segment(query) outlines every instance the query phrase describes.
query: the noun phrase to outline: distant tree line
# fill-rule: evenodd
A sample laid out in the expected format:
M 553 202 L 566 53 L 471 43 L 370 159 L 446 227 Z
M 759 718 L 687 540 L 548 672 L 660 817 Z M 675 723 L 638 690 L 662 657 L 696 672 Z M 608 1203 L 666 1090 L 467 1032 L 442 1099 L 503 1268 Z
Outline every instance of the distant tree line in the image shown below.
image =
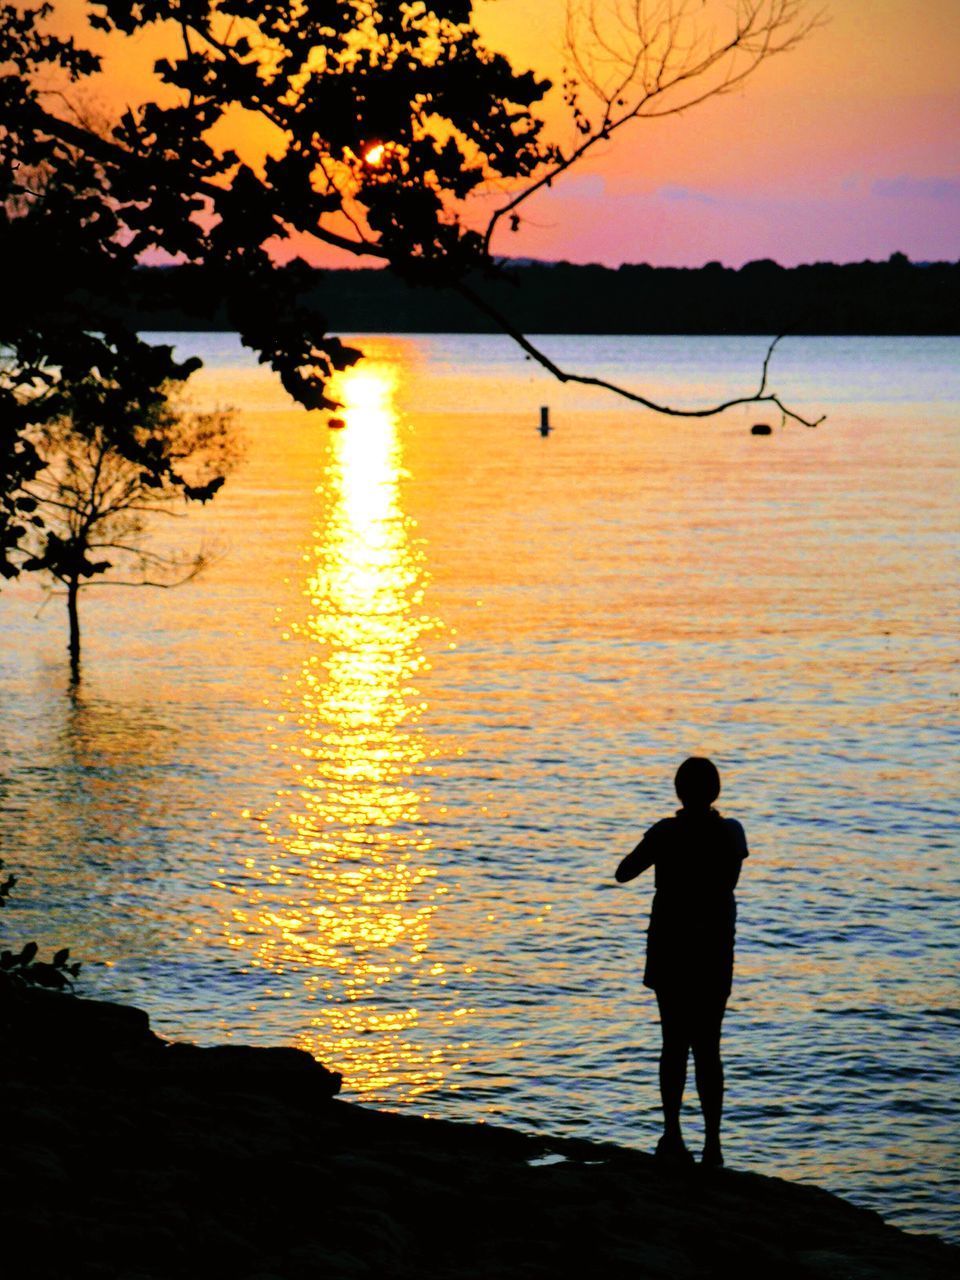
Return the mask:
M 960 333 L 960 263 L 914 264 L 898 252 L 884 262 L 824 263 L 785 268 L 766 258 L 731 270 L 714 261 L 699 269 L 625 265 L 615 269 L 564 262 L 509 264 L 495 277 L 480 275 L 470 280 L 472 290 L 498 311 L 508 311 L 519 328 L 529 333 L 643 334 L 800 334 L 927 335 Z M 342 332 L 497 332 L 497 324 L 453 290 L 415 288 L 388 269 L 307 270 L 297 263 L 296 274 L 308 277 L 300 297 L 305 304 L 335 317 Z M 144 328 L 202 329 L 231 328 L 226 306 L 211 309 L 210 282 L 201 269 L 153 267 L 138 271 L 129 309 L 123 318 Z

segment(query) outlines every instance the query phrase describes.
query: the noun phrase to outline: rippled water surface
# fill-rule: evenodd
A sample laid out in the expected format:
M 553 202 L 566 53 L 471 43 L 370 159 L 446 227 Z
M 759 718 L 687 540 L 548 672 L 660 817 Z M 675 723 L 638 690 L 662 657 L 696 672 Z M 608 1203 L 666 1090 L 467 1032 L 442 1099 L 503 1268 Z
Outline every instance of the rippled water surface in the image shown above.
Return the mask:
M 207 575 L 175 592 L 99 588 L 83 599 L 84 663 L 80 687 L 69 688 L 63 604 L 23 581 L 0 597 L 2 856 L 22 880 L 3 920 L 4 938 L 70 945 L 84 961 L 84 990 L 140 1002 L 165 1035 L 303 1045 L 346 1076 L 346 1097 L 650 1147 L 659 1121 L 656 1005 L 639 983 L 650 884 L 614 885 L 611 871 L 646 826 L 672 810 L 671 773 L 686 754 L 711 754 L 725 778 L 720 808 L 743 821 L 753 850 L 741 883 L 737 975 L 726 1027 L 728 1163 L 823 1184 L 907 1226 L 960 1239 L 958 1149 L 957 583 L 956 530 L 960 340 L 792 339 L 776 355 L 775 378 L 797 408 L 830 417 L 814 432 L 750 409 L 701 423 L 660 420 L 602 394 L 551 383 L 498 338 L 369 338 L 369 359 L 344 378 L 345 428 L 302 414 L 230 335 L 168 335 L 207 362 L 193 389 L 200 404 L 235 404 L 246 439 L 246 460 L 213 505 L 173 530 L 180 543 L 216 552 Z M 764 351 L 756 339 L 550 338 L 547 347 L 570 363 L 691 404 L 754 383 Z M 555 433 L 539 438 L 539 405 L 550 404 Z M 776 427 L 767 439 L 748 432 L 762 418 Z

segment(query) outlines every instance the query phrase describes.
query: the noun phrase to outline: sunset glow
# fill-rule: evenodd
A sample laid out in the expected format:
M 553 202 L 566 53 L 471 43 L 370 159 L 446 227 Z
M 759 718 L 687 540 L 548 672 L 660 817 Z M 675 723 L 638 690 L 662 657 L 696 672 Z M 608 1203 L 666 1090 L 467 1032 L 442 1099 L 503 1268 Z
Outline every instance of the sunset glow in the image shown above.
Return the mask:
M 15 1210 L 7 1253 L 30 1259 L 35 1280 L 82 1276 L 437 1276 L 455 1280 L 711 1274 L 718 1258 L 779 1272 L 954 1280 L 947 1244 L 960 1243 L 955 1066 L 960 897 L 952 752 L 960 741 L 955 554 L 960 463 L 960 176 L 957 0 L 740 0 L 275 0 L 28 0 L 0 6 L 0 217 L 7 275 L 0 299 L 0 679 L 5 734 L 0 760 L 0 1012 Z
M 881 260 L 900 250 L 915 260 L 954 259 L 960 254 L 958 147 L 960 33 L 954 0 L 933 0 L 919 7 L 904 0 L 850 0 L 827 11 L 826 20 L 793 51 L 764 65 L 746 85 L 678 117 L 637 122 L 532 200 L 515 234 L 505 230 L 494 247 L 499 254 L 617 265 L 626 262 L 695 266 L 717 259 L 732 267 L 765 256 L 782 262 Z M 81 91 L 117 111 L 142 99 L 155 58 L 178 52 L 175 32 L 148 26 L 134 39 L 103 36 L 86 28 L 83 0 L 57 0 L 53 22 L 106 53 L 105 71 Z M 533 24 L 523 0 L 476 5 L 475 17 L 480 34 L 521 68 L 528 67 L 561 82 L 566 0 L 542 0 Z M 279 144 L 267 124 L 248 113 L 219 125 L 215 144 L 236 149 L 250 162 Z M 354 265 L 358 260 L 306 237 L 295 237 L 276 252 L 285 259 L 298 254 L 319 265 Z M 576 135 L 555 90 L 543 106 L 553 137 L 568 147 Z M 383 143 L 374 143 L 362 159 L 372 169 L 384 165 Z
M 373 359 L 340 374 L 334 389 L 343 406 L 345 429 L 333 436 L 318 499 L 316 537 L 305 558 L 302 617 L 291 624 L 301 659 L 280 722 L 295 722 L 290 783 L 262 828 L 271 851 L 269 867 L 252 858 L 247 869 L 267 884 L 245 891 L 246 903 L 233 914 L 237 946 L 252 936 L 256 966 L 280 975 L 291 969 L 308 968 L 307 986 L 319 997 L 313 1016 L 314 1031 L 302 1037 L 303 1046 L 349 1073 L 352 1087 L 360 1093 L 396 1088 L 410 1096 L 439 1083 L 445 1072 L 443 1055 L 418 1049 L 413 1033 L 420 1019 L 416 1004 L 391 1002 L 390 983 L 428 968 L 431 922 L 441 890 L 429 865 L 430 840 L 421 824 L 430 751 L 417 726 L 423 708 L 413 684 L 425 661 L 419 638 L 437 623 L 423 612 L 424 576 L 421 555 L 401 503 L 402 453 L 395 400 L 399 367 Z M 288 885 L 278 907 L 276 885 Z

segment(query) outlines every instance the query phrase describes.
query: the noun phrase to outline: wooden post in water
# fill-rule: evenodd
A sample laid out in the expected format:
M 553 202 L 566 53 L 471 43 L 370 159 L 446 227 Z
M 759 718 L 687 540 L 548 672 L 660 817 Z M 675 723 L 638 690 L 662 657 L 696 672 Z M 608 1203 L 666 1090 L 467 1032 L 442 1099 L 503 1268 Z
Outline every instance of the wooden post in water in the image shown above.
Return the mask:
M 547 437 L 551 430 L 549 419 L 549 406 L 541 406 L 540 411 L 540 419 L 539 432 L 542 437 Z

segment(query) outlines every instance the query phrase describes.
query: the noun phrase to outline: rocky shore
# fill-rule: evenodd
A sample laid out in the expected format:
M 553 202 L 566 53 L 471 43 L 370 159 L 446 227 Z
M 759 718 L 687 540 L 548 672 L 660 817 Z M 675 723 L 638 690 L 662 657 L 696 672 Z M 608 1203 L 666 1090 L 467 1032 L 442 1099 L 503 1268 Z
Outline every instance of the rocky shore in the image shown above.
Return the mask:
M 201 1048 L 162 1041 L 139 1010 L 10 985 L 0 988 L 0 1074 L 4 1155 L 0 1168 L 1 1248 L 11 1274 L 38 1280 L 208 1280 L 333 1280 L 356 1277 L 494 1280 L 601 1276 L 681 1280 L 734 1275 L 740 1280 L 938 1280 L 960 1273 L 960 1249 L 889 1227 L 879 1217 L 818 1189 L 729 1170 L 672 1169 L 637 1151 L 573 1140 L 548 1140 L 482 1124 L 471 1125 L 379 1112 L 337 1100 L 340 1078 L 297 1049 Z

